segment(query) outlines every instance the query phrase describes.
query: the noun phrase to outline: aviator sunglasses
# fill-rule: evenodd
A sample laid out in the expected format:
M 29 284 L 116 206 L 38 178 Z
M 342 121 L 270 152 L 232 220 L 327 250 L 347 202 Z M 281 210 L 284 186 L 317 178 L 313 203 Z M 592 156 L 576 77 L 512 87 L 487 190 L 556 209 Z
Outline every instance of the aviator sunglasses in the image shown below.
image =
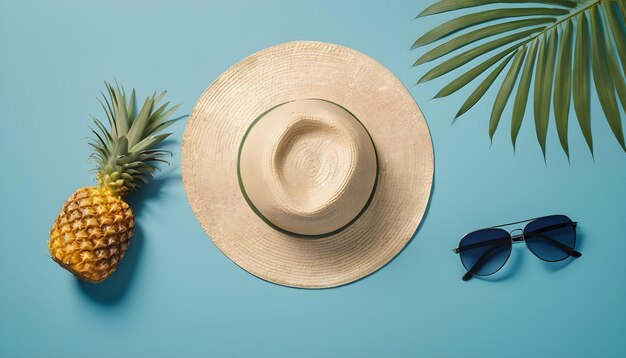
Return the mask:
M 550 215 L 491 227 L 477 230 L 465 235 L 460 241 L 459 246 L 452 251 L 459 254 L 461 261 L 467 272 L 462 278 L 465 282 L 475 276 L 486 276 L 494 274 L 505 265 L 512 251 L 512 244 L 524 242 L 529 250 L 540 259 L 549 262 L 558 262 L 570 257 L 578 258 L 583 255 L 575 250 L 577 222 L 573 222 L 569 217 L 562 215 Z M 510 232 L 501 228 L 508 226 L 528 222 L 523 229 L 515 229 Z

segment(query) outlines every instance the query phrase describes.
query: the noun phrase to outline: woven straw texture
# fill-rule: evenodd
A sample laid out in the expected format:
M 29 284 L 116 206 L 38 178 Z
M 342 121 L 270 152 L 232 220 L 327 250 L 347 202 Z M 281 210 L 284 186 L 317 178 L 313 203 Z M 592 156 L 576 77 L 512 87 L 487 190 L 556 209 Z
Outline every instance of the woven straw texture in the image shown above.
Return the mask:
M 412 237 L 427 207 L 433 179 L 433 149 L 427 125 L 413 98 L 399 80 L 383 66 L 366 55 L 342 46 L 317 42 L 291 42 L 266 49 L 252 55 L 233 66 L 212 83 L 199 99 L 189 118 L 182 143 L 182 171 L 184 187 L 193 211 L 205 231 L 218 248 L 235 263 L 250 273 L 270 282 L 293 287 L 316 288 L 334 287 L 354 281 L 376 271 L 397 255 Z M 377 150 L 379 171 L 378 183 L 371 202 L 364 213 L 346 229 L 336 234 L 321 238 L 300 238 L 281 233 L 268 225 L 252 211 L 242 195 L 237 178 L 238 149 L 246 130 L 257 117 L 277 104 L 305 98 L 320 98 L 340 104 L 356 116 L 367 129 Z

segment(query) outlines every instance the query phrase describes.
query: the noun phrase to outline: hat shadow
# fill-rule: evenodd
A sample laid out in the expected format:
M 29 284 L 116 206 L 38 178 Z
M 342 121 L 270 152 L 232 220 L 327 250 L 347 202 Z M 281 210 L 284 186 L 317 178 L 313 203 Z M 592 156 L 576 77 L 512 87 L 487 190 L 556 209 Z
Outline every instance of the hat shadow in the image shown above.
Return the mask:
M 136 277 L 136 269 L 141 257 L 145 239 L 141 225 L 136 224 L 128 249 L 116 270 L 112 273 L 110 277 L 100 283 L 96 284 L 81 280 L 77 276 L 75 279 L 80 292 L 97 303 L 110 306 L 115 305 L 122 301 L 127 295 Z M 133 209 L 136 220 L 149 201 L 158 199 L 163 189 L 172 183 L 181 181 L 181 174 L 157 176 L 145 187 L 141 189 L 128 198 L 128 203 Z

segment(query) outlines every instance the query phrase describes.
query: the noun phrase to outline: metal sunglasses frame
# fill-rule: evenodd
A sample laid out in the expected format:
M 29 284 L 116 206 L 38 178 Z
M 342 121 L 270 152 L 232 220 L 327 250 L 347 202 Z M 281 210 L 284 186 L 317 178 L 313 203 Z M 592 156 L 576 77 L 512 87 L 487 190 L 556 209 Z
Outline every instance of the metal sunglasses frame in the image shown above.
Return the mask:
M 524 234 L 524 230 L 527 225 L 536 220 L 548 217 L 554 215 L 547 215 L 509 223 L 486 227 L 471 231 L 463 236 L 461 240 L 471 234 L 483 230 L 500 228 L 523 223 L 528 223 L 522 228 L 517 228 L 510 231 L 504 230 L 508 232 L 509 238 L 495 239 L 495 241 L 500 241 L 510 239 L 512 244 L 526 242 Z M 548 262 L 556 262 L 564 260 L 568 257 L 578 258 L 582 256 L 581 252 L 576 251 L 574 247 L 569 247 L 546 236 L 545 239 L 553 245 L 569 255 L 562 259 L 553 261 L 547 260 L 539 256 L 531 249 L 526 245 L 529 250 L 537 257 L 542 260 Z M 487 275 L 481 275 L 475 274 L 477 263 L 462 276 L 462 281 L 467 281 L 474 276 L 488 276 L 496 273 L 507 263 L 510 256 L 510 251 L 509 255 L 500 268 Z M 478 243 L 463 247 L 457 247 L 453 249 L 454 253 L 458 254 L 462 251 L 476 247 L 489 245 L 493 243 L 494 240 L 486 240 L 488 241 Z M 571 221 L 568 223 L 558 224 L 557 227 L 568 226 L 572 225 L 576 230 L 579 224 L 575 221 L 572 221 L 566 216 Z M 517 231 L 521 231 L 521 234 L 515 235 L 512 234 Z M 480 260 L 485 254 L 476 262 L 480 262 Z M 543 228 L 546 229 L 550 229 L 553 227 Z

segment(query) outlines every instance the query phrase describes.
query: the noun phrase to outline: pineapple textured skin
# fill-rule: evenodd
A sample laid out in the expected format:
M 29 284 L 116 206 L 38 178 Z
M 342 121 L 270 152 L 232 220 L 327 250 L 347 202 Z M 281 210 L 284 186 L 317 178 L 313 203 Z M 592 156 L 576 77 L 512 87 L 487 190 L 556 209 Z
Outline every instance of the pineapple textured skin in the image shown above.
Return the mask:
M 135 224 L 134 216 L 131 208 L 121 197 L 106 187 L 88 187 L 79 189 L 67 200 L 52 227 L 50 233 L 48 245 L 51 256 L 58 264 L 80 278 L 93 283 L 101 282 L 114 272 L 127 250 Z

